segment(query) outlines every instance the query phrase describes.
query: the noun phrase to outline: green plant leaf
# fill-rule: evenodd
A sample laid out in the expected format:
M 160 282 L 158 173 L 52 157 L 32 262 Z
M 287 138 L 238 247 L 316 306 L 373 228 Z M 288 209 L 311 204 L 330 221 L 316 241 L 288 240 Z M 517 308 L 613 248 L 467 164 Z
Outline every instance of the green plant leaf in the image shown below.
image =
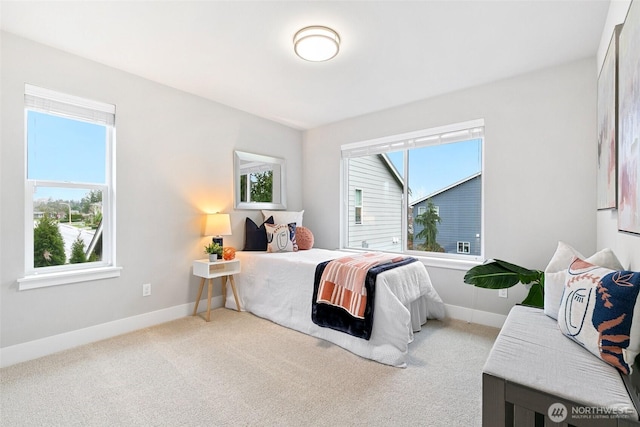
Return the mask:
M 502 267 L 506 270 L 518 274 L 519 282 L 524 284 L 528 284 L 532 282 L 539 281 L 540 276 L 541 272 L 537 270 L 532 270 L 501 260 L 494 260 L 494 262 Z
M 543 307 L 544 303 L 544 272 L 539 270 L 530 270 L 502 260 L 490 260 L 483 264 L 472 268 L 465 273 L 464 282 L 479 287 L 490 289 L 502 289 L 511 287 L 518 283 L 528 284 L 531 285 L 527 297 L 523 300 L 522 304 L 538 307 Z
M 543 285 L 539 283 L 534 283 L 531 287 L 527 296 L 522 302 L 522 304 L 542 308 L 544 305 L 544 292 Z
M 499 263 L 495 261 L 476 266 L 467 271 L 464 277 L 464 282 L 478 287 L 492 289 L 500 289 L 512 287 L 519 282 L 519 274 L 511 269 L 507 268 L 504 264 Z
M 518 283 L 528 284 L 539 282 L 543 273 L 537 270 L 530 270 L 502 260 L 491 260 L 481 265 L 474 267 L 467 271 L 464 278 L 464 282 L 479 287 L 490 289 L 502 289 L 511 287 Z

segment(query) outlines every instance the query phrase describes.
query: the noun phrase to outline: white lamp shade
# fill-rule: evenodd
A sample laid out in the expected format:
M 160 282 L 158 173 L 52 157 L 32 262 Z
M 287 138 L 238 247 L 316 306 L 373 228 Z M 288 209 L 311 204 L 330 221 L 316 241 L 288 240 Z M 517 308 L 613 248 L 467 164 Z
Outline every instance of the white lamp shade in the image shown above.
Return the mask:
M 206 217 L 206 221 L 204 235 L 207 236 L 214 236 L 231 235 L 230 214 L 218 214 L 208 214 Z
M 326 61 L 336 56 L 339 50 L 340 38 L 338 34 L 333 30 L 327 27 L 319 26 L 311 26 L 299 30 L 294 36 L 294 49 L 297 55 L 303 59 L 314 62 Z

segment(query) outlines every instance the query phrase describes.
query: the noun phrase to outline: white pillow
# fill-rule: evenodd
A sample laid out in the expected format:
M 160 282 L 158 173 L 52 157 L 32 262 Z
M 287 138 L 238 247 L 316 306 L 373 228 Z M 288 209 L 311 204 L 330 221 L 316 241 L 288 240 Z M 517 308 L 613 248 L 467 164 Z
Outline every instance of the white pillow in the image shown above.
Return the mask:
M 569 266 L 575 257 L 581 259 L 585 259 L 585 257 L 569 245 L 559 240 L 557 249 L 545 270 L 544 299 L 544 313 L 548 316 L 557 320 L 563 293 L 566 281 L 567 271 Z M 608 268 L 614 270 L 624 270 L 619 261 L 611 249 L 607 248 L 598 252 L 586 259 L 587 262 L 596 266 Z
M 265 223 L 267 242 L 267 252 L 295 252 L 299 250 L 296 240 L 295 234 L 296 226 L 293 222 L 289 224 L 273 224 Z
M 262 210 L 263 217 L 263 221 L 266 221 L 269 217 L 273 216 L 274 224 L 287 224 L 295 222 L 297 227 L 302 226 L 302 223 L 304 210 L 298 212 L 296 211 L 282 211 L 266 210 Z

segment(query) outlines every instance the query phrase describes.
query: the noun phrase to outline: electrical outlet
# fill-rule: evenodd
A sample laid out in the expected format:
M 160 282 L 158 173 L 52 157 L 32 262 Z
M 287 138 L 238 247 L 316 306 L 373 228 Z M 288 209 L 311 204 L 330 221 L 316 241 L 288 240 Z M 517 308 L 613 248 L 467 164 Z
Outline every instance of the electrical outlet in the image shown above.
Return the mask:
M 149 283 L 142 285 L 142 296 L 150 296 L 151 294 L 151 284 Z
M 508 289 L 504 288 L 505 289 L 499 289 L 498 294 L 499 297 L 506 298 L 508 297 Z

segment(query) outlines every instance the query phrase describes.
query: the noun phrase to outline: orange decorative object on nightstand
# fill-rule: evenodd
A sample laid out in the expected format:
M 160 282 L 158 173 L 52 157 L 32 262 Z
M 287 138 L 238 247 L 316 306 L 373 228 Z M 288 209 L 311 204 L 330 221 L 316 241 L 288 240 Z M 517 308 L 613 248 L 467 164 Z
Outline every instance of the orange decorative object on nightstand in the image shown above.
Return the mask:
M 236 252 L 235 248 L 231 247 L 224 247 L 223 250 L 223 259 L 226 260 L 233 260 L 235 257 Z

